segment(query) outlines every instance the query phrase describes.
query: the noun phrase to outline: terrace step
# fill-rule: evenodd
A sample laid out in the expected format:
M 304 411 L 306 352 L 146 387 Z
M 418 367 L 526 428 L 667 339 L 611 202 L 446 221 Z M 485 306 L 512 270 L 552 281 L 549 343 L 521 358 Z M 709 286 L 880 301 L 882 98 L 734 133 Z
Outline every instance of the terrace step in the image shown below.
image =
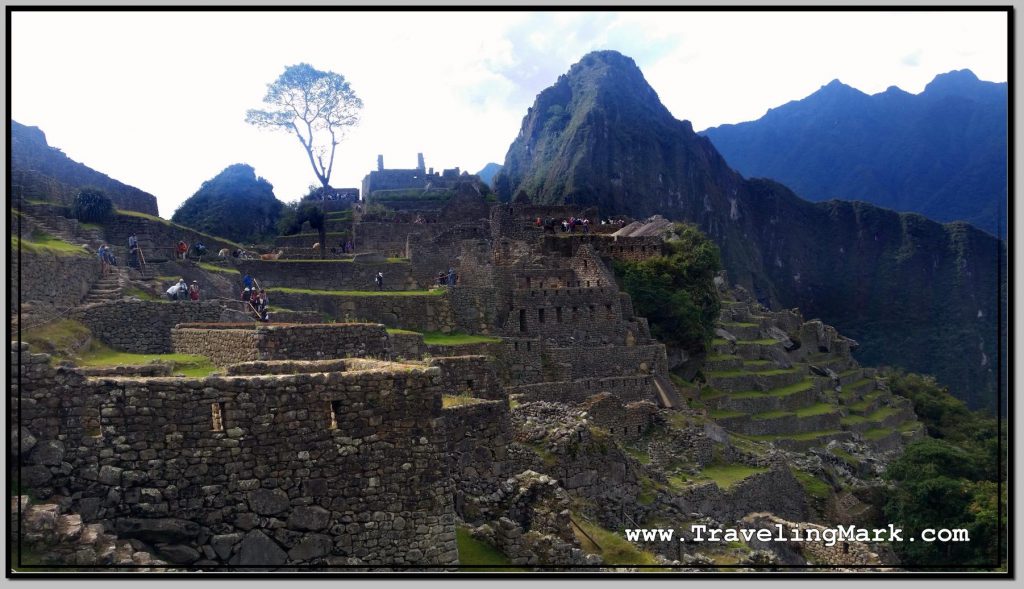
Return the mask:
M 801 381 L 807 376 L 806 370 L 802 367 L 787 369 L 777 369 L 765 371 L 753 371 L 739 370 L 724 372 L 710 372 L 706 373 L 708 385 L 726 392 L 736 392 L 753 390 L 766 391 L 788 386 Z

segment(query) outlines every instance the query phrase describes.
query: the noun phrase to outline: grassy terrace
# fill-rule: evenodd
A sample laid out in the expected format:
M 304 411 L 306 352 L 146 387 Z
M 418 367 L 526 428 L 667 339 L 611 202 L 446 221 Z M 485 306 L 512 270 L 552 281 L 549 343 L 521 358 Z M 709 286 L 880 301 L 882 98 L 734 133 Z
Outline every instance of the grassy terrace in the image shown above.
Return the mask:
M 812 405 L 789 411 L 781 410 L 762 413 L 753 415 L 753 419 L 763 420 L 780 418 L 789 416 L 804 417 L 808 417 L 826 414 L 834 413 L 838 410 L 834 405 L 827 403 L 817 403 Z
M 265 289 L 269 292 L 276 292 L 290 294 L 303 294 L 325 296 L 383 296 L 387 297 L 402 296 L 441 296 L 447 291 L 443 289 L 424 290 L 386 291 L 341 291 L 323 290 L 305 289 L 282 287 L 272 287 Z
M 623 534 L 610 531 L 574 515 L 573 519 L 583 530 L 585 534 L 580 531 L 576 526 L 572 526 L 581 546 L 585 552 L 592 554 L 600 554 L 606 564 L 615 565 L 634 565 L 639 564 L 648 565 L 657 564 L 653 554 L 638 548 L 633 544 L 626 540 Z
M 763 338 L 765 339 L 749 340 L 738 340 L 736 344 L 743 345 L 773 345 L 779 343 L 777 340 L 769 338 Z
M 476 404 L 485 402 L 485 400 L 463 395 L 442 395 L 442 408 L 449 408 Z
M 747 436 L 749 439 L 757 441 L 774 441 L 784 439 L 798 441 L 812 441 L 822 437 L 834 435 L 841 433 L 841 430 L 821 430 L 823 431 L 807 432 L 796 434 L 781 434 L 761 435 Z
M 198 263 L 198 267 L 202 269 L 207 271 L 220 273 L 225 274 L 229 274 L 233 276 L 239 276 L 239 271 L 225 267 L 215 265 L 211 263 L 203 262 Z
M 749 322 L 730 322 L 726 323 L 722 323 L 722 326 L 726 328 L 733 327 L 758 327 L 758 324 Z
M 793 475 L 800 483 L 808 495 L 821 499 L 827 499 L 831 494 L 832 489 L 828 484 L 821 480 L 804 471 L 791 467 L 790 470 Z
M 429 345 L 453 346 L 486 343 L 501 343 L 500 339 L 494 337 L 456 333 L 446 334 L 438 332 L 425 332 L 423 335 L 424 342 Z
M 765 391 L 744 391 L 730 394 L 730 397 L 737 399 L 763 397 L 769 396 L 774 397 L 783 397 L 813 389 L 813 382 L 809 377 L 803 380 L 794 384 Z
M 753 371 L 740 369 L 727 371 L 713 371 L 706 373 L 710 377 L 716 377 L 720 378 L 724 377 L 745 376 L 751 375 L 770 376 L 785 374 L 792 374 L 801 371 L 801 367 L 786 369 L 774 369 L 762 371 Z
M 15 236 L 11 236 L 11 254 L 19 250 L 35 253 L 49 253 L 61 256 L 89 256 L 90 254 L 84 247 L 72 244 L 56 238 L 44 232 L 33 232 L 31 239 L 22 240 Z
M 845 425 L 852 425 L 870 422 L 880 422 L 889 417 L 899 412 L 899 409 L 891 407 L 883 407 L 868 415 L 864 416 L 852 415 L 842 418 L 841 422 Z
M 725 410 L 712 410 L 708 412 L 708 416 L 714 419 L 724 419 L 734 417 L 739 417 L 747 414 L 739 411 Z
M 741 464 L 726 464 L 724 465 L 713 465 L 706 468 L 701 472 L 701 475 L 715 482 L 721 489 L 726 490 L 730 488 L 739 482 L 755 474 L 766 472 L 766 468 L 753 467 Z
M 460 565 L 477 565 L 472 568 L 463 569 L 467 571 L 526 571 L 527 569 L 510 566 L 512 562 L 502 553 L 494 547 L 482 541 L 473 538 L 467 528 L 460 526 L 456 528 L 456 539 Z
M 173 363 L 173 374 L 194 377 L 201 377 L 209 375 L 217 369 L 205 356 L 178 354 L 139 354 L 120 352 L 100 347 L 86 353 L 80 357 L 78 364 L 82 366 L 138 366 L 158 361 Z

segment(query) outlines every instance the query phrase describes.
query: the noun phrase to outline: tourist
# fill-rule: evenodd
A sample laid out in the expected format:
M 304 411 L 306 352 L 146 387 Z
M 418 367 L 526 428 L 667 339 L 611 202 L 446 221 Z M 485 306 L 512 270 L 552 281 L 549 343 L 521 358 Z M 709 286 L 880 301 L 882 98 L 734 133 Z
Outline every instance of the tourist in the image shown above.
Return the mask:
M 245 274 L 242 280 L 243 284 L 243 288 L 241 298 L 242 301 L 248 301 L 250 297 L 250 292 L 252 289 L 254 279 L 249 275 Z
M 375 277 L 375 281 L 378 292 L 383 290 L 383 272 L 379 271 Z
M 128 244 L 130 255 L 129 265 L 135 267 L 139 266 L 138 251 L 138 241 L 135 232 L 132 232 L 128 239 Z
M 444 285 L 446 280 L 446 275 L 444 271 L 443 270 L 438 272 L 437 279 L 437 284 L 440 285 Z
M 589 231 L 589 220 L 585 218 L 582 221 L 583 233 L 588 235 Z
M 201 241 L 197 241 L 193 246 L 193 250 L 200 259 L 206 254 L 207 250 L 206 246 Z
M 185 260 L 185 256 L 188 249 L 188 245 L 182 240 L 177 243 L 176 249 L 176 259 Z
M 108 273 L 108 265 L 107 261 L 106 250 L 107 246 L 104 244 L 99 247 L 97 251 L 97 255 L 99 260 L 101 264 L 101 275 L 104 276 Z
M 189 297 L 192 301 L 198 301 L 200 297 L 200 289 L 197 281 L 193 280 L 191 284 L 188 289 Z
M 171 286 L 166 292 L 170 300 L 186 300 L 188 297 L 188 287 L 184 278 L 181 278 L 178 283 Z
M 448 286 L 454 286 L 456 279 L 456 275 L 453 267 L 449 267 L 447 275 L 447 282 Z

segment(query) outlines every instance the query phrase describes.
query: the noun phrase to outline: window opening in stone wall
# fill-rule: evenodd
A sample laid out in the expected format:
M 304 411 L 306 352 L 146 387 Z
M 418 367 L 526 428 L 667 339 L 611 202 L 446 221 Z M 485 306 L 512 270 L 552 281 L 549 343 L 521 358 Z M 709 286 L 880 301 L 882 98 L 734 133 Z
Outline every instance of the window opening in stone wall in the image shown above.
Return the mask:
M 590 319 L 594 319 L 595 317 L 595 309 L 594 305 L 589 305 Z
M 527 351 L 531 351 L 531 342 L 527 341 L 526 344 Z
M 556 321 L 559 323 L 563 322 L 562 307 L 556 307 Z
M 474 381 L 471 379 L 467 379 L 466 382 L 466 386 L 471 392 L 473 389 L 474 385 Z
M 212 431 L 224 431 L 223 415 L 224 411 L 224 404 L 220 402 L 215 402 L 211 404 Z
M 588 262 L 587 260 L 583 260 L 583 265 L 584 269 L 587 269 L 588 267 Z
M 591 285 L 591 283 L 588 279 L 586 282 L 586 286 L 588 289 Z
M 342 411 L 341 401 L 336 400 L 329 402 L 328 411 L 329 409 L 329 429 L 333 430 L 338 429 L 337 415 Z
M 544 323 L 545 318 L 545 314 L 544 313 L 545 309 L 541 308 L 539 309 L 538 310 L 538 323 Z
M 524 333 L 527 329 L 526 320 L 526 309 L 520 309 L 519 316 L 519 330 Z

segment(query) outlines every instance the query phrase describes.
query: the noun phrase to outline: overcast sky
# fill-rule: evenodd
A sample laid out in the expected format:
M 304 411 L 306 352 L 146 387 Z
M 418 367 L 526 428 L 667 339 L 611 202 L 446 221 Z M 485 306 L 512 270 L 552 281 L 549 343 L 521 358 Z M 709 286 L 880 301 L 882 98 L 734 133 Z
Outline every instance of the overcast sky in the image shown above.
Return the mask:
M 246 125 L 245 110 L 259 107 L 267 86 L 289 65 L 303 62 L 344 75 L 365 104 L 361 123 L 339 147 L 332 186 L 357 186 L 383 153 L 386 167 L 415 168 L 417 152 L 424 152 L 427 167 L 478 170 L 489 161 L 501 162 L 535 96 L 588 51 L 613 48 L 633 58 L 671 113 L 698 129 L 760 118 L 767 109 L 807 96 L 834 78 L 870 94 L 894 85 L 916 94 L 937 74 L 968 67 L 985 81 L 1006 82 L 1008 47 L 1005 13 L 993 12 L 375 12 L 15 12 L 12 16 L 10 81 L 13 119 L 43 129 L 49 142 L 75 160 L 157 196 L 161 215 L 167 217 L 205 181 L 230 164 L 244 161 L 272 183 L 280 200 L 297 200 L 316 179 L 295 137 Z

